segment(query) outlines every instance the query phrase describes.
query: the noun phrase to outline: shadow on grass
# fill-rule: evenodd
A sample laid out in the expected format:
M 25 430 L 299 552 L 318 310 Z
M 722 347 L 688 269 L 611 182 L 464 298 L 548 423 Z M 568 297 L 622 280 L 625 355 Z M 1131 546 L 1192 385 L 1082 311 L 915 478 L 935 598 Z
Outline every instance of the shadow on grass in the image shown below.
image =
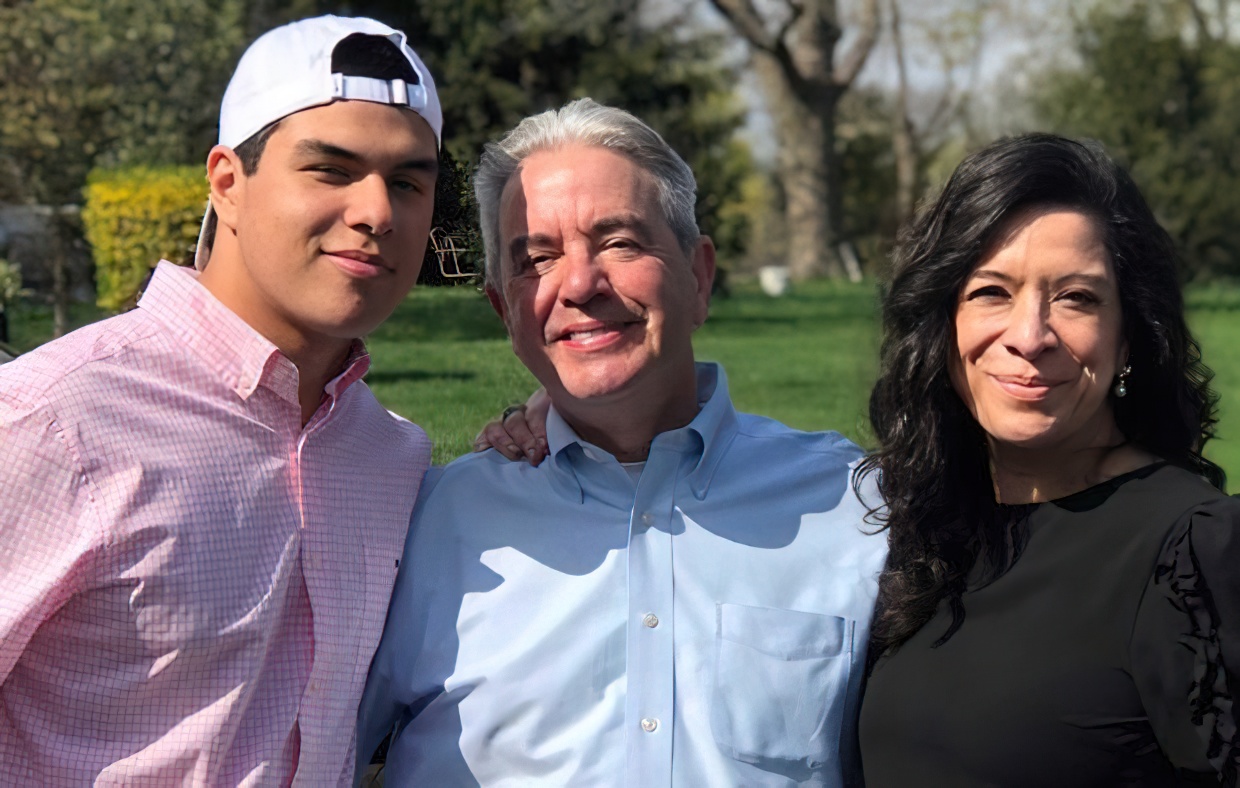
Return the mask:
M 397 370 L 386 369 L 369 372 L 364 378 L 369 383 L 390 383 L 395 382 L 445 380 L 464 381 L 476 379 L 478 375 L 474 371 L 452 370 L 431 371 L 419 370 Z

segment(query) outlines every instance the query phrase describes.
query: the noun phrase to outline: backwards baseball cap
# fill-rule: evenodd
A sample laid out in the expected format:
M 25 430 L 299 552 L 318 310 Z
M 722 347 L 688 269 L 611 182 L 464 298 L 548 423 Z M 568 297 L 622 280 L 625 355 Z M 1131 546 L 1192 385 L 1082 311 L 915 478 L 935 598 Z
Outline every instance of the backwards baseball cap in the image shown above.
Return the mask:
M 440 143 L 442 128 L 442 113 L 432 75 L 408 43 L 405 34 L 375 20 L 327 15 L 298 21 L 272 30 L 259 37 L 244 53 L 224 93 L 219 120 L 219 144 L 235 148 L 274 122 L 296 112 L 340 100 L 360 100 L 406 107 L 426 120 Z M 385 79 L 341 73 L 332 67 L 335 53 L 342 43 L 357 35 L 382 37 L 390 40 L 412 69 L 413 79 Z M 203 270 L 211 253 L 206 239 L 212 235 L 217 218 L 209 200 L 195 252 L 195 268 Z

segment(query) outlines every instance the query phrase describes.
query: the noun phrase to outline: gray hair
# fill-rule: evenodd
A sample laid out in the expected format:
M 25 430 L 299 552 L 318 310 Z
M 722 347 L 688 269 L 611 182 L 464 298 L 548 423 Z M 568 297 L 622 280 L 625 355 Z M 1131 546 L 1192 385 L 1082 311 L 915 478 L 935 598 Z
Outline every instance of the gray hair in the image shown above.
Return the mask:
M 499 205 L 504 189 L 524 159 L 538 152 L 576 145 L 602 147 L 619 153 L 653 176 L 660 208 L 683 251 L 690 255 L 700 236 L 695 216 L 696 182 L 690 167 L 653 129 L 626 110 L 600 105 L 587 97 L 569 103 L 560 108 L 526 118 L 500 140 L 486 144 L 474 180 L 474 189 L 479 207 L 481 228 L 485 250 L 486 282 L 497 286 L 501 251 L 499 233 Z

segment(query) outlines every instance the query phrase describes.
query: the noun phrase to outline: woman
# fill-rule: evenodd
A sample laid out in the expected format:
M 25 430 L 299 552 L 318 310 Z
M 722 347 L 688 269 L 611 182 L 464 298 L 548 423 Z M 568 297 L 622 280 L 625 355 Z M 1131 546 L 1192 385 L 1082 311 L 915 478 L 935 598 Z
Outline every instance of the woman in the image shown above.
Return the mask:
M 1043 134 L 1000 141 L 966 159 L 901 240 L 885 305 L 881 372 L 871 398 L 871 417 L 881 446 L 859 472 L 878 474 L 891 550 L 880 590 L 860 732 L 867 786 L 1019 786 L 1235 784 L 1240 757 L 1234 701 L 1240 688 L 1240 503 L 1222 494 L 1223 471 L 1200 454 L 1215 422 L 1210 378 L 1184 320 L 1173 246 L 1128 176 L 1097 147 Z

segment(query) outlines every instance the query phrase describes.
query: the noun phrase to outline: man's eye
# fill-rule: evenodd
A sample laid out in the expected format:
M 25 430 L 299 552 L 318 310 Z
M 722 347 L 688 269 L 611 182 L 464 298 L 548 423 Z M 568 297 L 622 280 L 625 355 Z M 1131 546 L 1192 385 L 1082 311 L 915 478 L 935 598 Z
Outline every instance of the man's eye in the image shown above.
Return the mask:
M 540 273 L 548 267 L 554 260 L 552 256 L 544 254 L 536 254 L 532 255 L 526 255 L 516 260 L 517 265 L 516 267 L 519 272 L 530 273 Z
M 639 251 L 639 246 L 635 241 L 625 238 L 618 238 L 607 241 L 604 247 L 605 250 L 619 254 L 633 254 Z
M 349 174 L 340 168 L 328 165 L 318 165 L 310 168 L 312 172 L 333 178 L 347 178 Z

